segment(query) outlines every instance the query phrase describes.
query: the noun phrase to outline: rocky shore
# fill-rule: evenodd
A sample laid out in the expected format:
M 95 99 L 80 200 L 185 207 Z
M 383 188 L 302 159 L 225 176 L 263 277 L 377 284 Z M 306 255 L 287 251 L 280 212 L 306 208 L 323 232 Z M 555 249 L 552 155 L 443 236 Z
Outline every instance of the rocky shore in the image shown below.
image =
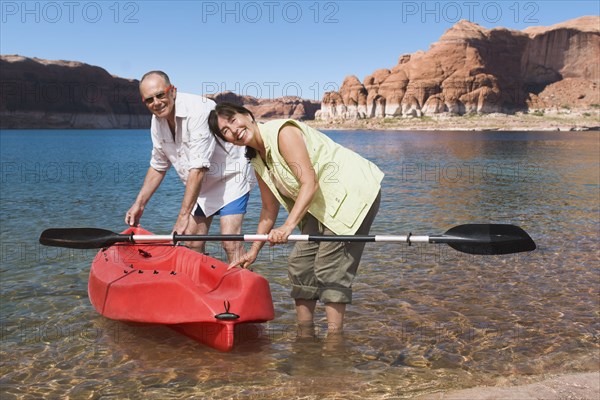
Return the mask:
M 345 120 L 324 120 L 304 121 L 314 128 L 325 130 L 408 130 L 437 131 L 600 131 L 600 108 L 593 108 L 585 111 L 574 111 L 568 110 L 528 113 L 517 113 L 512 115 L 496 113 L 492 114 L 479 114 L 460 116 L 454 116 L 442 114 L 429 117 L 395 118 L 380 118 Z

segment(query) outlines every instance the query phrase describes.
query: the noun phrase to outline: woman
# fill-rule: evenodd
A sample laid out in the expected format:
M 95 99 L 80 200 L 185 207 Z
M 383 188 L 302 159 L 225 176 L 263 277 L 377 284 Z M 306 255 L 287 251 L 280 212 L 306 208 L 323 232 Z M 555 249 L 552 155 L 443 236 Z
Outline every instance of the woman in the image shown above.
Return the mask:
M 380 199 L 380 183 L 384 175 L 377 166 L 348 149 L 334 142 L 322 133 L 294 120 L 276 120 L 258 125 L 249 109 L 229 103 L 221 103 L 209 114 L 209 128 L 213 134 L 223 140 L 246 148 L 246 155 L 255 170 L 261 194 L 262 204 L 257 234 L 267 234 L 270 244 L 284 244 L 296 226 L 300 226 L 302 234 L 315 235 L 344 235 L 367 234 L 378 210 Z M 291 295 L 295 302 L 300 336 L 315 335 L 313 318 L 317 299 L 324 303 L 328 325 L 328 335 L 342 332 L 346 304 L 351 303 L 352 291 L 351 287 L 364 247 L 364 243 L 344 242 L 297 242 L 289 257 L 288 273 L 292 286 Z M 255 261 L 264 242 L 254 242 L 248 252 L 231 265 L 246 268 Z M 280 204 L 285 207 L 289 215 L 282 226 L 274 228 Z

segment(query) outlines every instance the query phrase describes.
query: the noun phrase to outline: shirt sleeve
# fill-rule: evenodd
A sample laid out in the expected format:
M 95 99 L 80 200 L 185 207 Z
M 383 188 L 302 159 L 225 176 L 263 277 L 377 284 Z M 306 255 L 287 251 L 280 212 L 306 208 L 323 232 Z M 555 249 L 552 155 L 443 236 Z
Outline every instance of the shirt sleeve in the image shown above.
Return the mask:
M 187 127 L 189 159 L 188 169 L 201 168 L 206 168 L 210 169 L 212 156 L 215 150 L 216 142 L 214 136 L 210 133 L 208 125 L 208 113 L 201 114 L 188 119 Z
M 154 169 L 158 171 L 166 171 L 171 167 L 171 163 L 164 151 L 163 151 L 158 131 L 157 122 L 153 116 L 151 124 L 151 136 L 153 145 L 150 163 L 150 166 Z

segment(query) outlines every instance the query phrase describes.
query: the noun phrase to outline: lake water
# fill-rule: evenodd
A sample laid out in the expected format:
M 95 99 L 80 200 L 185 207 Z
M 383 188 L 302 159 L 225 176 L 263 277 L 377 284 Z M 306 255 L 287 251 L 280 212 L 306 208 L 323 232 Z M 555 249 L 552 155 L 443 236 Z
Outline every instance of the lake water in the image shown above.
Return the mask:
M 346 399 L 401 398 L 453 388 L 524 382 L 545 374 L 598 370 L 600 361 L 600 280 L 599 199 L 600 141 L 598 132 L 327 132 L 333 139 L 374 161 L 385 173 L 381 209 L 372 229 L 372 234 L 441 234 L 453 226 L 466 223 L 509 223 L 521 226 L 537 241 L 537 251 L 503 256 L 474 256 L 458 253 L 444 245 L 368 244 L 355 282 L 354 301 L 347 314 L 345 338 L 340 342 L 325 341 L 323 308 L 318 308 L 319 335 L 316 340 L 300 341 L 295 338 L 295 318 L 286 274 L 287 245 L 264 251 L 253 269 L 270 280 L 276 312 L 276 319 L 240 336 L 233 353 L 220 353 L 174 333 L 166 327 L 118 323 L 98 315 L 87 300 L 87 276 L 95 251 L 48 248 L 37 244 L 41 230 L 52 227 L 97 227 L 118 231 L 124 229 L 124 215 L 139 190 L 148 165 L 151 144 L 148 131 L 2 131 L 1 136 L 1 368 L 1 398 L 146 398 L 150 399 L 201 398 L 342 398 Z M 170 233 L 184 190 L 177 177 L 170 173 L 144 213 L 141 225 L 156 233 Z M 259 211 L 259 194 L 255 190 L 244 226 L 245 233 L 254 233 Z M 224 258 L 217 245 L 208 248 L 213 256 Z

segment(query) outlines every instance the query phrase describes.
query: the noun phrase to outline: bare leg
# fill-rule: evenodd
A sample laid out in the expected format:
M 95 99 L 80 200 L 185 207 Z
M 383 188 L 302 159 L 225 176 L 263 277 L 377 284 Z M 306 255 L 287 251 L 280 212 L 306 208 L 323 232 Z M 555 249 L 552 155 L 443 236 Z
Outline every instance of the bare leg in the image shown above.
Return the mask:
M 189 223 L 190 225 L 190 231 L 197 235 L 206 235 L 208 232 L 212 222 L 213 217 L 208 217 L 193 216 Z M 201 253 L 205 253 L 205 241 L 191 241 L 186 243 L 186 245 L 193 250 Z
M 328 323 L 328 330 L 327 334 L 330 335 L 341 334 L 343 331 L 343 322 L 346 306 L 346 304 L 342 303 L 327 303 L 325 306 L 326 316 Z
M 298 328 L 298 337 L 314 337 L 315 335 L 313 317 L 314 319 L 314 312 L 316 304 L 316 300 L 295 299 Z
M 245 214 L 231 214 L 231 215 L 220 216 L 220 226 L 221 234 L 241 234 L 243 219 Z M 227 255 L 228 260 L 230 263 L 240 258 L 245 252 L 245 250 L 243 242 L 233 241 L 223 242 L 223 247 Z

